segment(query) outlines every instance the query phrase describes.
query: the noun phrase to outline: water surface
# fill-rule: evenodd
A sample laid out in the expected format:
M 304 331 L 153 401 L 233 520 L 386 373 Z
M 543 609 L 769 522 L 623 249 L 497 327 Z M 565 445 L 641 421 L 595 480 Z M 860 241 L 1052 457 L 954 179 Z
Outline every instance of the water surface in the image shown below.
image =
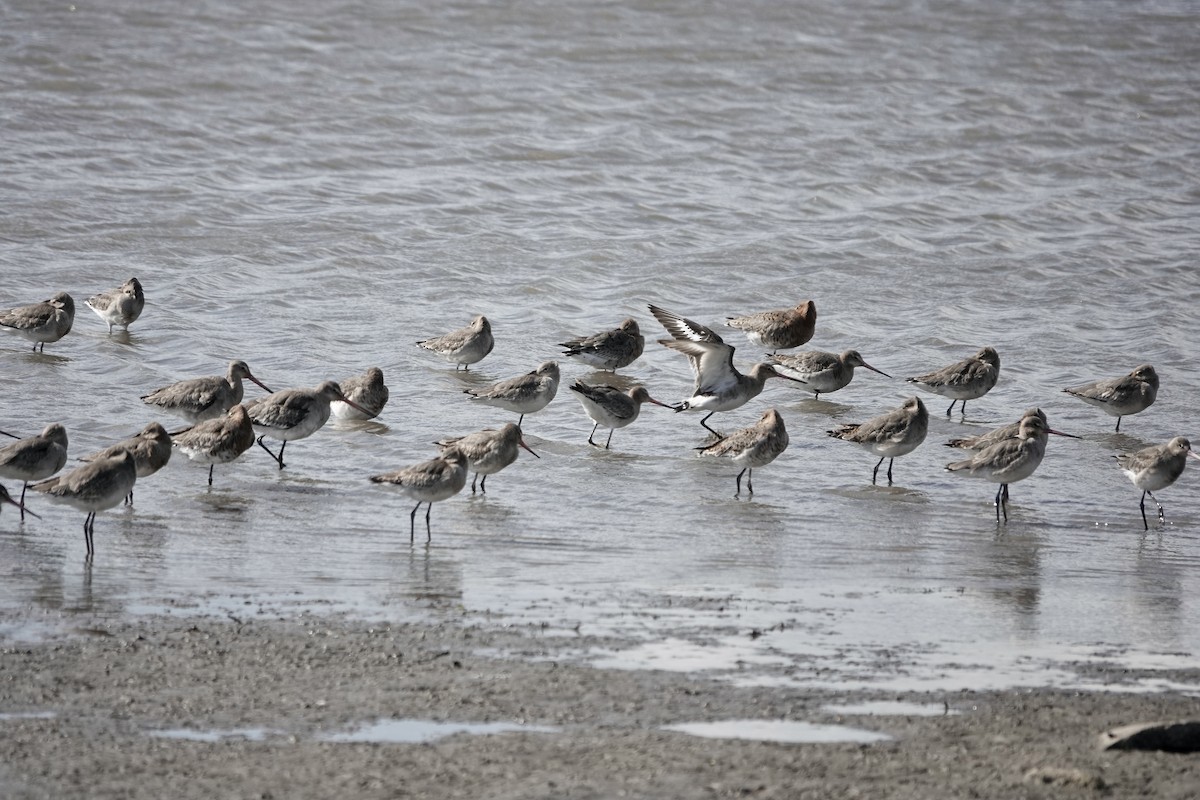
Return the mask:
M 11 613 L 0 635 L 19 639 L 149 612 L 284 615 L 317 608 L 397 620 L 485 611 L 498 621 L 615 637 L 600 662 L 739 670 L 741 680 L 947 687 L 1071 680 L 1068 663 L 1113 660 L 1157 668 L 1187 664 L 1200 649 L 1200 517 L 1194 469 L 1161 495 L 1169 526 L 1143 535 L 1135 491 L 1110 455 L 1192 432 L 1196 394 L 1199 86 L 1194 78 L 1200 17 L 1189 3 L 880 2 L 728 5 L 713 3 L 209 3 L 8 4 L 0 37 L 5 142 L 0 190 L 0 307 L 71 291 L 79 305 L 74 331 L 36 356 L 17 336 L 0 337 L 1 429 L 30 434 L 57 419 L 70 430 L 72 457 L 101 448 L 157 417 L 138 397 L 177 379 L 219 373 L 240 357 L 271 387 L 308 386 L 382 366 L 394 398 L 378 422 L 331 427 L 290 447 L 283 472 L 256 449 L 206 483 L 205 469 L 179 458 L 137 486 L 135 507 L 100 514 L 95 563 L 84 565 L 80 513 L 33 499 L 43 521 L 0 515 L 0 606 Z M 684 399 L 692 385 L 685 358 L 652 343 L 664 334 L 644 308 L 651 301 L 713 326 L 727 316 L 811 299 L 820 307 L 814 348 L 856 349 L 895 381 L 867 372 L 817 403 L 778 381 L 745 408 L 713 419 L 728 431 L 778 407 L 792 436 L 790 449 L 756 475 L 753 500 L 733 498 L 735 467 L 698 458 L 699 419 L 651 407 L 604 452 L 585 444 L 591 425 L 566 385 L 605 377 L 564 361 L 561 396 L 523 425 L 538 454 L 491 478 L 487 496 L 461 496 L 433 508 L 433 545 L 409 546 L 409 504 L 365 479 L 431 456 L 433 439 L 505 423 L 512 415 L 468 402 L 460 390 L 519 374 L 558 354 L 555 343 L 636 317 L 650 339 L 645 356 L 622 374 L 665 401 Z M 894 407 L 913 391 L 899 379 L 961 359 L 987 343 L 1002 353 L 1001 383 L 961 420 L 932 395 L 929 442 L 895 464 L 896 486 L 871 486 L 872 457 L 824 432 Z M 1015 419 L 1032 404 L 1083 441 L 1054 440 L 1038 474 L 1014 487 L 1009 524 L 996 526 L 990 486 L 943 473 L 946 438 Z M 1061 393 L 1062 386 L 1124 373 L 1147 361 L 1163 376 L 1158 403 L 1122 425 Z M 412 342 L 463 325 L 477 312 L 493 320 L 496 351 L 469 373 L 457 372 Z M 134 275 L 147 287 L 148 307 L 129 333 L 111 335 L 81 301 Z M 740 366 L 761 357 L 736 331 L 728 331 Z

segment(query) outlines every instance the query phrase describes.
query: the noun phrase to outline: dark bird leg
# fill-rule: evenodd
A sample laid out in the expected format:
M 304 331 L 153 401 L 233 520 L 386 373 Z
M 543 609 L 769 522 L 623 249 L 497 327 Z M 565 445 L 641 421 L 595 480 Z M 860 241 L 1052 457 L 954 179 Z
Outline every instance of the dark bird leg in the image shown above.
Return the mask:
M 264 436 L 259 436 L 256 442 L 261 447 L 277 462 L 279 468 L 281 469 L 285 466 L 282 458 L 286 440 L 282 443 L 279 454 L 277 455 L 264 444 Z
M 893 483 L 892 469 L 894 462 L 894 457 L 889 460 L 889 468 L 887 474 L 888 484 L 890 487 Z
M 133 504 L 133 492 L 132 489 L 125 499 L 125 505 L 132 506 Z
M 24 521 L 25 517 L 25 510 L 24 503 L 26 490 L 28 487 L 28 482 L 24 482 L 21 495 L 20 502 L 21 506 L 20 511 L 21 516 L 20 517 L 21 521 Z
M 1001 522 L 1001 513 L 1003 512 L 1004 523 L 1007 523 L 1007 509 L 1006 507 L 1007 499 L 1005 491 L 1007 488 L 1007 484 L 1001 484 L 997 491 L 995 499 L 997 524 Z
M 518 423 L 518 427 L 520 427 L 523 422 L 523 417 L 526 415 L 522 413 L 519 418 Z
M 885 456 L 880 458 L 880 459 L 873 471 L 872 483 L 874 486 L 877 482 L 877 476 L 878 470 L 881 465 L 886 458 Z
M 210 469 L 208 477 L 208 486 L 211 487 L 213 483 L 213 471 L 216 464 L 210 464 Z
M 604 449 L 609 449 L 610 444 L 613 433 L 615 429 L 610 428 L 609 434 L 606 440 L 606 443 Z
M 420 500 L 414 507 L 410 513 L 410 545 L 413 543 L 415 534 L 415 515 L 421 504 Z
M 1002 497 L 1006 504 L 1009 499 L 1009 489 L 1008 484 L 1002 484 Z
M 707 420 L 717 412 L 711 412 L 701 420 L 701 425 L 716 436 L 721 437 L 721 435 L 719 432 L 707 425 Z
M 427 530 L 427 545 L 431 543 L 431 539 L 430 516 L 432 505 L 432 500 L 427 503 L 427 509 L 425 517 L 426 524 Z
M 85 519 L 84 528 L 86 550 L 87 556 L 91 557 L 94 553 L 94 526 L 95 512 L 90 512 Z
M 1140 503 L 1140 508 L 1145 530 L 1148 531 L 1148 523 L 1146 517 L 1144 503 L 1147 491 L 1143 491 Z
M 598 447 L 593 440 L 594 434 L 598 427 L 599 423 L 597 422 L 594 426 L 590 434 L 589 433 L 588 444 L 590 445 Z
M 1147 490 L 1146 493 L 1155 503 L 1158 507 L 1159 515 L 1158 513 L 1160 524 L 1165 525 L 1165 516 L 1164 509 L 1151 492 Z
M 744 468 L 741 472 L 739 472 L 736 478 L 736 487 L 735 498 L 740 496 L 741 482 L 742 477 L 746 472 L 748 468 Z
M 747 468 L 748 472 L 747 477 L 747 481 L 748 493 L 751 497 L 754 493 L 752 485 L 752 468 Z
M 1121 416 L 1118 416 L 1116 424 L 1116 429 L 1115 427 L 1116 432 L 1120 432 L 1120 428 Z
M 946 414 L 948 417 L 952 415 L 951 414 L 953 408 L 958 401 L 954 399 L 948 408 Z
M 473 495 L 476 494 L 476 482 L 478 478 L 478 473 L 475 473 L 472 480 L 471 489 Z
M 484 475 L 480 483 L 479 489 L 481 494 L 486 494 L 486 487 L 485 489 L 486 480 L 488 476 Z

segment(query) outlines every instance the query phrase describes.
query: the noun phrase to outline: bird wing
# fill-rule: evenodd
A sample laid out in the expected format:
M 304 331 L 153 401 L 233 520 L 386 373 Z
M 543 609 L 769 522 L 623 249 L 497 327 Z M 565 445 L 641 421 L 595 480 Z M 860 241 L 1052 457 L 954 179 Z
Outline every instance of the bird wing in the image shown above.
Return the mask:
M 696 342 L 722 343 L 723 339 L 710 329 L 691 320 L 651 304 L 648 308 L 654 316 L 676 340 L 688 340 Z
M 715 394 L 729 389 L 739 382 L 732 363 L 734 348 L 719 341 L 715 342 L 672 339 L 674 340 L 658 340 L 664 346 L 687 355 L 696 378 L 694 395 Z

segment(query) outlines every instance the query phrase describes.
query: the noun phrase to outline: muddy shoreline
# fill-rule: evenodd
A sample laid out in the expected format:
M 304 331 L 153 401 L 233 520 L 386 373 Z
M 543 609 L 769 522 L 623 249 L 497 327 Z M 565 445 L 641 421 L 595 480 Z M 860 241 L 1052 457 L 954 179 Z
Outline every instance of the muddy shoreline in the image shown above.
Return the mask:
M 7 798 L 312 798 L 338 796 L 369 798 L 521 798 L 872 797 L 876 798 L 1112 796 L 1193 797 L 1200 782 L 1200 755 L 1099 751 L 1096 738 L 1103 730 L 1132 722 L 1200 717 L 1200 699 L 1183 693 L 1078 692 L 1052 689 L 905 694 L 782 688 L 742 688 L 706 674 L 593 668 L 563 655 L 590 643 L 487 624 L 486 620 L 372 624 L 334 616 L 299 615 L 295 618 L 250 622 L 208 618 L 152 617 L 75 629 L 68 636 L 38 643 L 5 642 L 0 655 L 0 796 Z M 684 723 L 745 719 L 806 721 L 885 733 L 892 739 L 874 743 L 791 743 L 704 738 L 663 728 Z M 382 719 L 538 726 L 494 736 L 463 733 L 422 743 L 328 740 Z M 931 712 L 860 716 L 827 707 L 869 701 L 906 701 Z M 1087 671 L 1118 688 L 1141 676 L 1092 664 Z M 1199 670 L 1153 674 L 1179 684 L 1200 684 Z

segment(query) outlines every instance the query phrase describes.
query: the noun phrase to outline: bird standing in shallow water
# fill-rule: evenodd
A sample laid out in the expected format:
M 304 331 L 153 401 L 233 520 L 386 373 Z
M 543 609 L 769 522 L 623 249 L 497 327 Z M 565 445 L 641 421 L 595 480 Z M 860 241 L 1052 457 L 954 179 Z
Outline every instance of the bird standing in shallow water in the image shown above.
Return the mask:
M 521 424 L 525 415 L 537 412 L 546 407 L 556 395 L 560 379 L 560 370 L 556 361 L 542 362 L 534 371 L 479 389 L 474 388 L 462 390 L 474 400 L 520 414 L 517 426 Z
M 793 308 L 764 311 L 747 315 L 727 318 L 726 326 L 742 330 L 750 341 L 758 346 L 774 351 L 798 347 L 808 342 L 813 336 L 817 314 L 815 302 L 807 299 Z
M 85 542 L 89 559 L 94 553 L 94 523 L 97 512 L 114 507 L 132 492 L 137 478 L 137 468 L 134 455 L 127 449 L 114 456 L 93 461 L 47 481 L 35 484 L 32 488 L 58 501 L 88 512 L 84 525 Z
M 1121 417 L 1138 413 L 1146 409 L 1155 402 L 1159 384 L 1159 378 L 1152 365 L 1145 364 L 1136 368 L 1127 375 L 1111 379 L 1095 381 L 1081 386 L 1065 389 L 1063 391 L 1101 409 L 1110 415 L 1117 417 L 1116 432 L 1120 431 Z
M 337 382 L 339 387 L 347 398 L 367 411 L 364 413 L 356 410 L 341 400 L 331 401 L 331 415 L 338 419 L 357 420 L 371 419 L 379 415 L 389 398 L 389 390 L 385 384 L 382 370 L 377 367 L 371 367 L 364 374 Z
M 226 376 L 208 376 L 180 381 L 154 391 L 142 397 L 143 402 L 182 417 L 191 423 L 222 417 L 232 407 L 242 402 L 244 393 L 243 378 L 251 381 L 267 392 L 272 391 L 254 376 L 245 361 L 235 360 L 229 363 Z
M 66 429 L 60 423 L 51 423 L 37 436 L 24 438 L 0 448 L 0 477 L 24 481 L 20 501 L 23 520 L 25 511 L 24 501 L 26 491 L 30 483 L 48 478 L 63 468 L 67 459 L 68 439 Z
M 973 356 L 936 371 L 906 379 L 936 394 L 951 398 L 952 402 L 945 415 L 950 416 L 954 405 L 961 401 L 960 411 L 964 416 L 966 401 L 981 398 L 996 385 L 1000 368 L 1000 359 L 996 350 L 989 346 L 981 349 Z
M 168 463 L 172 452 L 172 441 L 166 429 L 159 422 L 151 422 L 137 434 L 94 454 L 81 458 L 85 463 L 104 458 L 111 458 L 126 449 L 134 454 L 138 478 L 144 478 L 154 474 Z M 126 500 L 126 504 L 133 505 L 133 495 L 132 490 Z
M 283 454 L 288 441 L 303 439 L 311 435 L 325 425 L 331 414 L 331 401 L 339 400 L 365 414 L 366 410 L 346 397 L 335 381 L 325 381 L 314 389 L 296 388 L 278 391 L 261 398 L 248 405 L 246 410 L 257 436 L 257 442 L 277 463 L 280 469 L 284 468 Z M 282 441 L 278 455 L 271 451 L 262 441 L 268 436 Z
M 486 429 L 463 436 L 437 441 L 436 445 L 444 451 L 451 448 L 457 449 L 467 458 L 469 468 L 475 472 L 471 485 L 472 494 L 476 494 L 476 480 L 482 475 L 479 487 L 480 492 L 486 494 L 485 486 L 487 477 L 500 471 L 514 462 L 518 456 L 518 448 L 523 448 L 537 458 L 541 457 L 523 441 L 521 427 L 512 423 L 507 423 L 498 430 Z
M 214 465 L 232 462 L 239 457 L 255 443 L 254 429 L 244 406 L 239 404 L 232 407 L 225 416 L 206 420 L 173 437 L 173 445 L 178 448 L 192 461 L 209 464 L 208 485 L 212 487 Z
M 466 369 L 472 364 L 479 362 L 492 351 L 494 344 L 490 323 L 485 316 L 479 315 L 466 327 L 453 331 L 442 336 L 416 342 L 418 346 L 436 353 L 451 362 Z
M 130 324 L 138 319 L 143 310 L 145 303 L 143 288 L 139 280 L 134 276 L 119 287 L 98 294 L 87 299 L 84 304 L 96 313 L 108 326 L 110 336 L 115 325 L 121 325 L 127 332 Z
M 651 397 L 645 388 L 639 386 L 626 391 L 605 385 L 589 385 L 577 380 L 569 389 L 577 393 L 586 413 L 595 423 L 588 439 L 588 444 L 597 446 L 593 439 L 596 430 L 601 424 L 610 429 L 604 449 L 608 449 L 614 429 L 628 426 L 638 418 L 643 403 L 647 402 L 667 408 L 672 407 Z
M 732 410 L 740 407 L 761 393 L 766 380 L 773 377 L 800 382 L 783 374 L 767 363 L 755 363 L 748 375 L 741 374 L 733 365 L 734 349 L 708 328 L 672 312 L 650 304 L 650 311 L 674 338 L 670 340 L 658 340 L 663 346 L 687 355 L 696 378 L 691 398 L 673 407 L 676 411 L 697 410 L 710 412 L 701 420 L 701 426 L 719 437 L 720 433 L 708 426 L 707 421 L 715 412 Z
M 415 514 L 423 502 L 427 504 L 426 520 L 427 534 L 427 543 L 431 541 L 430 516 L 432 504 L 449 498 L 460 492 L 465 484 L 468 467 L 467 457 L 458 448 L 450 447 L 435 458 L 396 471 L 369 477 L 371 482 L 398 489 L 417 502 L 410 514 L 410 544 L 415 538 Z
M 742 474 L 747 474 L 747 485 L 749 496 L 754 494 L 752 483 L 753 468 L 765 466 L 773 461 L 788 447 L 789 439 L 782 418 L 775 409 L 768 409 L 754 425 L 736 431 L 728 436 L 700 449 L 702 455 L 728 458 L 743 468 L 737 475 L 735 497 L 739 497 Z
M 853 377 L 855 367 L 862 367 L 887 377 L 891 376 L 868 364 L 857 350 L 848 350 L 840 354 L 818 351 L 803 352 L 795 354 L 775 355 L 769 356 L 769 361 L 787 375 L 803 382 L 809 390 L 814 391 L 814 399 L 819 398 L 819 394 L 834 392 L 848 385 Z
M 585 337 L 578 337 L 559 344 L 567 350 L 562 354 L 576 359 L 596 369 L 611 371 L 627 366 L 643 354 L 645 340 L 635 319 L 627 318 L 617 328 Z
M 45 343 L 57 342 L 70 332 L 73 324 L 75 305 L 72 296 L 64 291 L 49 299 L 38 303 L 13 308 L 0 314 L 0 326 L 18 333 L 34 343 L 33 348 L 35 352 L 40 348 L 43 353 Z
M 974 454 L 971 458 L 947 464 L 945 470 L 983 479 L 999 484 L 995 498 L 997 524 L 1002 517 L 1007 522 L 1008 485 L 1031 476 L 1043 460 L 1049 434 L 1078 438 L 1049 428 L 1045 414 L 1038 409 L 1032 409 L 1021 419 L 1017 437 L 1001 440 Z
M 1190 441 L 1183 437 L 1175 437 L 1166 443 L 1147 447 L 1130 454 L 1114 455 L 1124 473 L 1135 486 L 1143 491 L 1140 507 L 1145 530 L 1149 530 L 1143 502 L 1148 494 L 1158 507 L 1160 524 L 1165 522 L 1164 509 L 1152 493 L 1170 486 L 1183 474 L 1188 456 L 1200 458 L 1191 448 Z
M 928 413 L 922 401 L 915 396 L 910 398 L 899 408 L 873 418 L 861 424 L 848 424 L 827 432 L 830 436 L 857 444 L 880 458 L 872 473 L 872 483 L 876 484 L 878 470 L 884 459 L 890 459 L 887 474 L 889 487 L 893 483 L 892 472 L 894 458 L 912 452 L 925 440 L 928 429 Z

